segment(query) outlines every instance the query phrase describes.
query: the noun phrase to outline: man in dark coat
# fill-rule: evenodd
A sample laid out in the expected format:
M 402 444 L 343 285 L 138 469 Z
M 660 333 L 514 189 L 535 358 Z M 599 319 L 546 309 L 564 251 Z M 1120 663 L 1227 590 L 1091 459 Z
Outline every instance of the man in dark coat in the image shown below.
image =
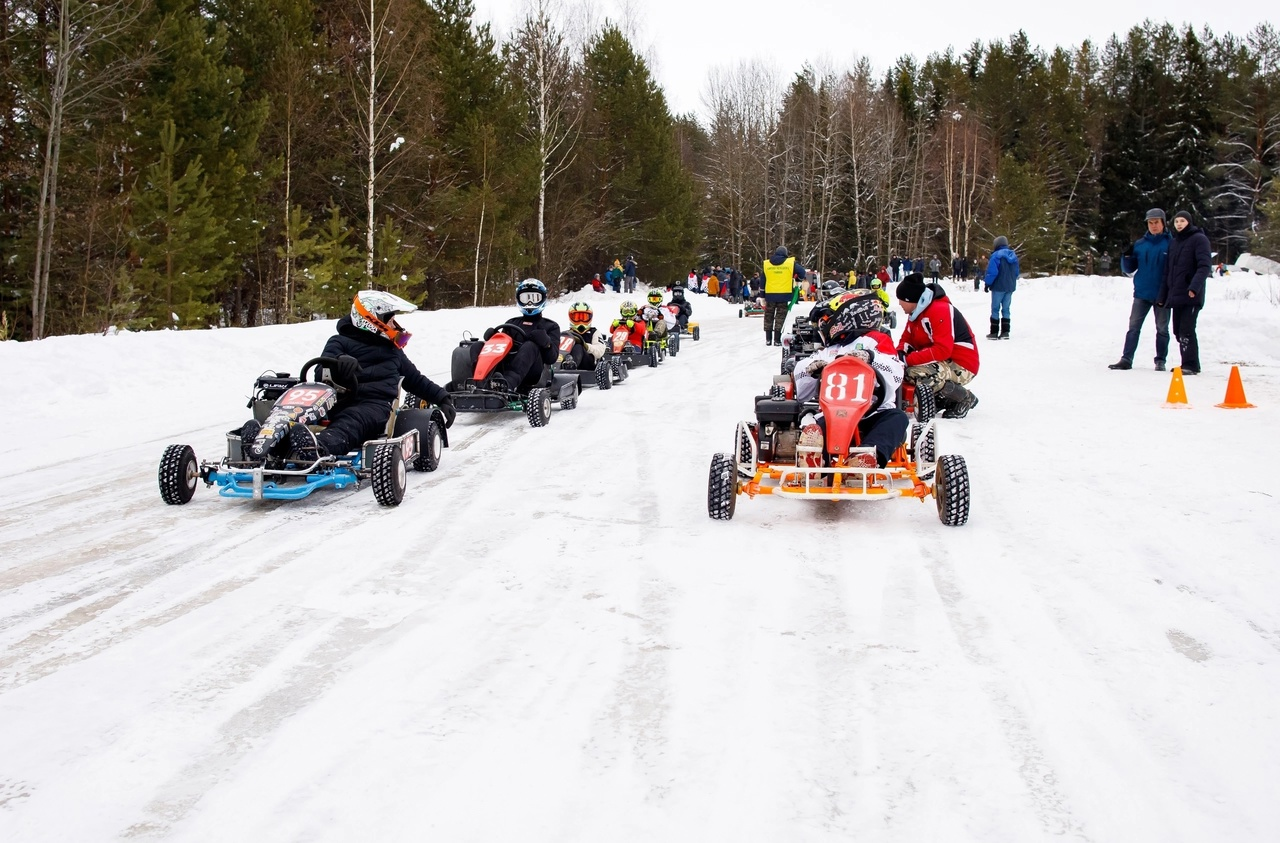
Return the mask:
M 524 393 L 536 386 L 543 375 L 543 366 L 554 364 L 558 356 L 558 347 L 561 330 L 557 322 L 541 315 L 547 302 L 547 290 L 539 279 L 529 278 L 517 285 L 516 298 L 521 314 L 508 320 L 505 324 L 517 326 L 525 336 L 517 338 L 517 346 L 501 362 L 496 375 L 504 379 L 506 387 L 511 391 Z M 474 343 L 471 352 L 471 362 L 474 368 L 484 344 Z M 496 327 L 485 331 L 484 339 L 489 340 L 497 331 Z
M 1178 339 L 1181 356 L 1181 367 L 1183 375 L 1197 375 L 1201 370 L 1198 342 L 1196 333 L 1198 316 L 1205 303 L 1206 280 L 1212 270 L 1212 255 L 1209 240 L 1202 230 L 1194 225 L 1189 211 L 1178 211 L 1174 218 L 1175 232 L 1169 248 L 1165 277 L 1158 295 L 1158 304 L 1171 309 L 1173 335 Z
M 1108 367 L 1114 370 L 1127 370 L 1132 368 L 1132 363 L 1147 314 L 1153 310 L 1156 334 L 1155 369 L 1164 372 L 1169 344 L 1169 327 L 1170 313 L 1168 309 L 1156 303 L 1164 280 L 1171 237 L 1165 229 L 1165 212 L 1159 208 L 1151 208 L 1146 215 L 1147 232 L 1137 241 L 1126 248 L 1121 257 L 1121 271 L 1133 277 L 1133 298 L 1127 331 L 1120 360 Z

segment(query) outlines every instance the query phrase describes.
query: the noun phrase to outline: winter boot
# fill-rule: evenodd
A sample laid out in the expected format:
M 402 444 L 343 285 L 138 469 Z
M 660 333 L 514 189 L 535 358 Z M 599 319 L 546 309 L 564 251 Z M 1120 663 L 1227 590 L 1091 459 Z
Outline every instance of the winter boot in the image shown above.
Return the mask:
M 1000 319 L 1000 331 L 999 338 L 1007 341 L 1010 337 L 1010 319 Z
M 1122 357 L 1118 362 L 1109 365 L 1108 369 L 1117 370 L 1129 370 L 1132 368 L 1132 364 L 1131 360 Z M 1157 370 L 1162 370 L 1162 366 L 1157 365 Z
M 290 458 L 299 462 L 312 462 L 327 455 L 327 450 L 317 440 L 314 433 L 305 424 L 295 423 L 290 427 L 288 437 Z
M 782 346 L 781 328 L 774 331 L 772 343 L 775 346 Z
M 990 330 L 986 338 L 992 340 L 999 339 L 999 335 L 1000 323 L 998 319 L 992 318 L 990 321 Z
M 1166 371 L 1166 365 L 1165 361 L 1161 360 L 1156 360 L 1154 366 L 1155 371 L 1160 372 Z
M 766 346 L 772 346 L 773 344 L 772 337 L 770 333 L 766 331 Z
M 948 381 L 942 385 L 935 395 L 935 399 L 942 408 L 940 414 L 943 418 L 956 419 L 965 417 L 970 410 L 977 405 L 979 399 L 958 383 Z

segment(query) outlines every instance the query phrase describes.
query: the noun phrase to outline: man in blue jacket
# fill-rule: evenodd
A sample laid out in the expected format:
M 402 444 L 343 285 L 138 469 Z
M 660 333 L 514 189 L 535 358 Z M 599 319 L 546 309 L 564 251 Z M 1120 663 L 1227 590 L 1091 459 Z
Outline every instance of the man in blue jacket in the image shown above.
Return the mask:
M 1155 371 L 1164 371 L 1170 340 L 1170 310 L 1158 303 L 1158 294 L 1165 275 L 1171 236 L 1166 230 L 1165 212 L 1159 208 L 1151 208 L 1146 215 L 1147 233 L 1123 252 L 1121 260 L 1121 271 L 1133 278 L 1133 298 L 1128 327 L 1120 360 L 1108 367 L 1114 370 L 1130 370 L 1146 315 L 1153 310 L 1156 338 Z
M 1020 275 L 1020 264 L 1015 252 L 1010 247 L 1006 236 L 998 236 L 994 241 L 992 254 L 989 260 L 984 281 L 987 290 L 991 295 L 990 331 L 987 339 L 1009 339 L 1010 329 L 1010 313 L 1011 299 Z

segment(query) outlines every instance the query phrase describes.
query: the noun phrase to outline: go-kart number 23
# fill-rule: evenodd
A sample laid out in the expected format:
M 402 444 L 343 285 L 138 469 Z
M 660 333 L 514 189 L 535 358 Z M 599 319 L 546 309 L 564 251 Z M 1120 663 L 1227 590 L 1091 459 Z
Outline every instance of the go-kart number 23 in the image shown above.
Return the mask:
M 281 403 L 296 406 L 310 406 L 316 404 L 321 398 L 325 394 L 325 390 L 310 388 L 292 388 L 284 397 Z
M 836 401 L 846 400 L 849 376 L 843 373 L 833 373 L 826 379 L 824 396 L 827 400 Z M 864 394 L 865 382 L 865 374 L 859 374 L 853 378 L 856 384 L 856 393 L 850 400 L 858 402 L 868 400 Z

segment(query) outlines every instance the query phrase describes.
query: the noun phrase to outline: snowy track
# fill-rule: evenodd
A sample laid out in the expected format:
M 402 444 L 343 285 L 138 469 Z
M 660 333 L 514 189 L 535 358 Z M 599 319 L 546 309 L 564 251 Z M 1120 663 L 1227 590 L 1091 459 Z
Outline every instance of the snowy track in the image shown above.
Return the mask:
M 763 346 L 759 320 L 693 296 L 704 338 L 604 394 L 593 390 L 536 430 L 519 414 L 459 417 L 437 473 L 411 473 L 403 505 L 380 509 L 368 487 L 285 504 L 223 500 L 202 485 L 187 507 L 164 506 L 155 482 L 162 447 L 181 441 L 214 458 L 258 371 L 298 364 L 324 343 L 332 323 L 243 331 L 66 338 L 0 347 L 4 404 L 0 528 L 0 840 L 388 840 L 1271 840 L 1280 819 L 1272 785 L 1280 776 L 1280 578 L 1275 435 L 1280 419 L 1280 311 L 1256 300 L 1215 300 L 1201 321 L 1207 373 L 1188 382 L 1194 411 L 1162 410 L 1167 374 L 1107 371 L 1129 311 L 1125 280 L 1058 279 L 1025 283 L 1015 298 L 1015 340 L 982 344 L 981 405 L 965 422 L 943 422 L 940 451 L 965 455 L 974 485 L 973 517 L 965 528 L 943 528 L 930 501 L 868 504 L 741 498 L 732 522 L 712 522 L 705 514 L 706 469 L 777 368 L 778 350 Z M 505 310 L 414 313 L 412 356 L 438 381 L 459 334 L 502 320 Z M 1229 362 L 1242 362 L 1253 411 L 1218 411 Z M 985 322 L 986 296 L 959 291 L 953 297 L 975 326 Z M 619 297 L 590 294 L 601 322 Z

